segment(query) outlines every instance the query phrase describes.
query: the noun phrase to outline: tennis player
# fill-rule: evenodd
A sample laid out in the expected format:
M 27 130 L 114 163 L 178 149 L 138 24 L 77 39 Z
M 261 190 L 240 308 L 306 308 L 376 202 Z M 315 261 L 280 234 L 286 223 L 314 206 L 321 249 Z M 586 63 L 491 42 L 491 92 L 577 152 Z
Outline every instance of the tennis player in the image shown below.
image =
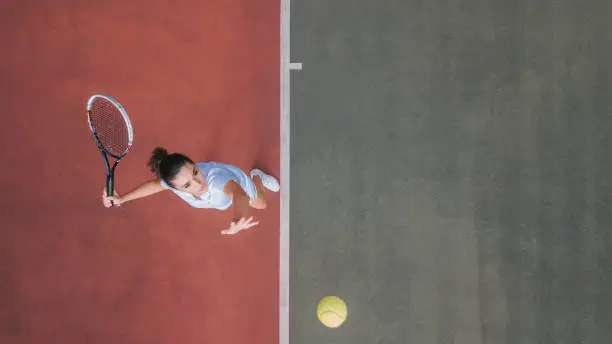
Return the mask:
M 232 165 L 215 162 L 201 162 L 195 163 L 188 157 L 179 153 L 169 154 L 165 148 L 157 147 L 153 152 L 148 165 L 156 178 L 142 184 L 122 196 L 115 192 L 113 196 L 108 197 L 105 189 L 102 197 L 104 206 L 111 207 L 113 203 L 118 205 L 155 194 L 165 190 L 170 190 L 193 207 L 225 210 L 232 207 L 233 215 L 229 228 L 220 231 L 225 235 L 231 235 L 258 225 L 258 221 L 254 221 L 252 216 L 247 218 L 250 208 L 259 209 L 266 209 L 265 189 L 276 192 L 281 188 L 277 179 L 257 169 L 252 169 L 248 175 L 240 169 Z

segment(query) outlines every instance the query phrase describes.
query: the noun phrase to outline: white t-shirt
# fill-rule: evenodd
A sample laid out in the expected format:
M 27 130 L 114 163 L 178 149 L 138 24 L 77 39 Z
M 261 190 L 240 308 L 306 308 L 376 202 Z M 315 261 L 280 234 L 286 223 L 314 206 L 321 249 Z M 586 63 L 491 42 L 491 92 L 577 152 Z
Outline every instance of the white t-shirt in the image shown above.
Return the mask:
M 224 189 L 226 183 L 232 180 L 239 184 L 248 196 L 252 199 L 257 199 L 257 190 L 255 184 L 251 178 L 240 169 L 232 165 L 214 162 L 202 162 L 196 163 L 208 185 L 208 190 L 200 195 L 201 199 L 195 198 L 192 194 L 172 188 L 164 181 L 160 180 L 161 186 L 173 192 L 193 207 L 198 208 L 212 208 L 220 210 L 226 210 L 231 206 L 232 202 L 231 198 L 225 194 Z

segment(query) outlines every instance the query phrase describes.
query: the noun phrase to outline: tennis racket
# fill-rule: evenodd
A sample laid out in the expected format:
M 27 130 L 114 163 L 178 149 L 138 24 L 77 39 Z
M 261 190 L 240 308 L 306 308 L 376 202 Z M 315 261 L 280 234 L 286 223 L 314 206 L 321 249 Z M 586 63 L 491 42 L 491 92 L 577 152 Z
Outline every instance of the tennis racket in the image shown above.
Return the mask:
M 108 197 L 114 195 L 114 176 L 116 167 L 124 156 L 130 151 L 133 141 L 133 131 L 130 119 L 127 112 L 119 102 L 109 96 L 101 94 L 94 94 L 89 99 L 87 103 L 88 124 L 92 135 L 103 158 L 106 170 L 106 188 Z M 115 159 L 111 167 L 110 158 Z

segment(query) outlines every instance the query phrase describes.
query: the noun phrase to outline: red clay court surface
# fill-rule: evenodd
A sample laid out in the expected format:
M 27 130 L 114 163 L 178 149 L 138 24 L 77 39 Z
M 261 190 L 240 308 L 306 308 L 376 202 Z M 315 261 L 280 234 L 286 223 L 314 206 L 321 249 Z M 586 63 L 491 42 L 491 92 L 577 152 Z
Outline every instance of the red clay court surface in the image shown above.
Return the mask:
M 0 268 L 0 343 L 148 343 L 239 343 L 264 344 L 278 343 L 279 194 L 270 194 L 268 209 L 255 213 L 261 225 L 254 230 L 227 237 L 219 233 L 229 223 L 230 211 L 193 209 L 169 191 L 113 210 L 104 208 L 99 201 L 105 178 L 103 163 L 86 126 L 85 103 L 92 93 L 106 93 L 118 99 L 131 115 L 135 136 L 133 151 L 119 164 L 116 181 L 118 192 L 125 192 L 151 176 L 145 165 L 155 145 L 186 153 L 198 161 L 214 160 L 234 164 L 248 171 L 255 163 L 279 177 L 280 7 L 279 0 L 197 1 L 2 1 L 0 5 L 0 33 L 3 49 L 0 59 L 2 118 Z

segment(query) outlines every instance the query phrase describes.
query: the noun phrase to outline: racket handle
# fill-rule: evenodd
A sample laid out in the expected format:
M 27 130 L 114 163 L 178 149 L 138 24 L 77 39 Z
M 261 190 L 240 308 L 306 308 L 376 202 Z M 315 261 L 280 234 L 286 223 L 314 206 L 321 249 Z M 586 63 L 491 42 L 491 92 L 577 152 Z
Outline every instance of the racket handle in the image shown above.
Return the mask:
M 110 197 L 114 196 L 114 185 L 112 176 L 107 176 L 107 196 Z M 111 199 L 111 206 L 114 207 L 115 205 L 113 201 Z

